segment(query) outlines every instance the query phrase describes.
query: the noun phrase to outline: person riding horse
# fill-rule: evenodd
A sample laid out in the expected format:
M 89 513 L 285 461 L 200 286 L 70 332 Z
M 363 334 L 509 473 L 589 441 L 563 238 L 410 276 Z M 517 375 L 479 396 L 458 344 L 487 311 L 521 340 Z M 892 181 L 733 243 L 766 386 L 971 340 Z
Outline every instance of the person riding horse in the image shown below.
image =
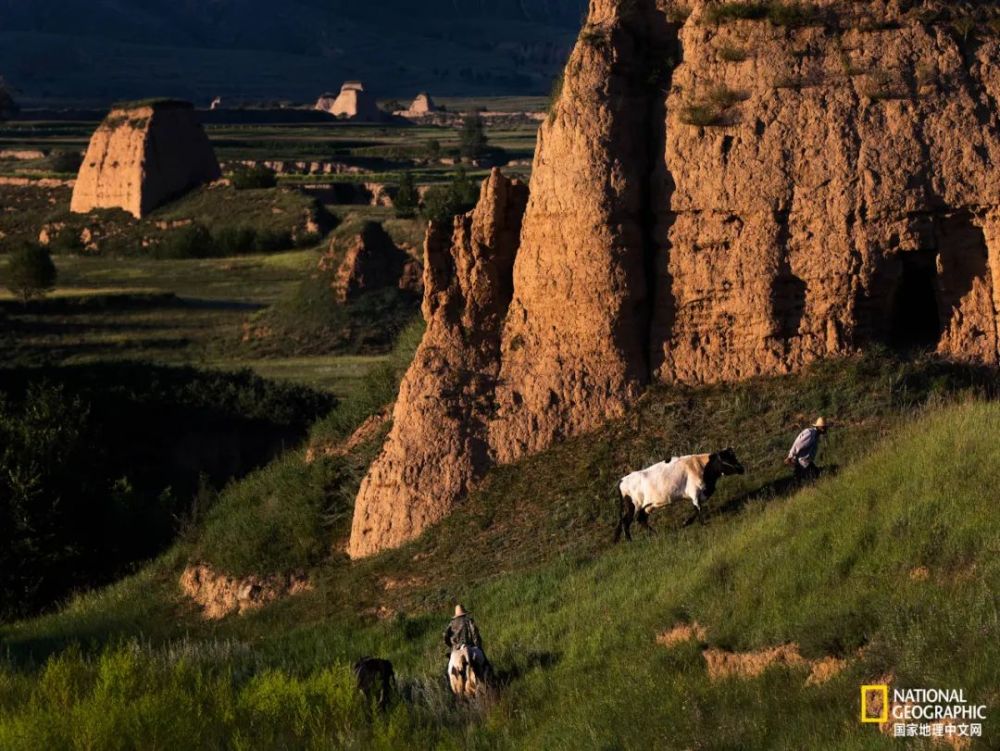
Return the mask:
M 455 608 L 455 614 L 444 633 L 444 641 L 450 651 L 464 645 L 472 646 L 482 649 L 482 640 L 477 625 L 471 616 L 464 609 L 460 603 Z
M 449 674 L 454 670 L 457 655 L 463 648 L 467 649 L 472 669 L 476 672 L 480 682 L 489 682 L 492 672 L 492 668 L 483 650 L 480 632 L 473 619 L 459 603 L 455 608 L 455 613 L 444 633 L 444 641 L 449 650 Z

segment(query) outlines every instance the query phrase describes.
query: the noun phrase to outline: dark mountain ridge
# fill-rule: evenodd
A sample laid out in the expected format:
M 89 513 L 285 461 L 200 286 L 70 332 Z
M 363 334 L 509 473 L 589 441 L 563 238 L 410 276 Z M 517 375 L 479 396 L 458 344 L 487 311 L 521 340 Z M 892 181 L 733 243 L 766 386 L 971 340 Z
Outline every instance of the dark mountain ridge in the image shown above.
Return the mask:
M 32 101 L 97 102 L 152 93 L 199 98 L 216 96 L 267 99 L 307 100 L 347 78 L 362 78 L 382 96 L 404 97 L 426 88 L 445 95 L 544 93 L 565 59 L 585 9 L 585 0 L 431 0 L 417 5 L 401 0 L 359 4 L 353 0 L 293 0 L 276 4 L 270 0 L 91 0 L 0 1 L 0 70 Z

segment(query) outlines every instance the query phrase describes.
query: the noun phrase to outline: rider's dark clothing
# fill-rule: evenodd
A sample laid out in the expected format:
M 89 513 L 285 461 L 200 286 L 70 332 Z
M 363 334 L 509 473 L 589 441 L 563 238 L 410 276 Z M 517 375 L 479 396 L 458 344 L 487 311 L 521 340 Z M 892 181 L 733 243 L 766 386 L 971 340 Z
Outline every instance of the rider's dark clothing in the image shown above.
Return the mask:
M 463 645 L 474 646 L 482 650 L 482 640 L 474 620 L 468 615 L 453 617 L 444 633 L 444 642 L 449 649 L 454 649 Z

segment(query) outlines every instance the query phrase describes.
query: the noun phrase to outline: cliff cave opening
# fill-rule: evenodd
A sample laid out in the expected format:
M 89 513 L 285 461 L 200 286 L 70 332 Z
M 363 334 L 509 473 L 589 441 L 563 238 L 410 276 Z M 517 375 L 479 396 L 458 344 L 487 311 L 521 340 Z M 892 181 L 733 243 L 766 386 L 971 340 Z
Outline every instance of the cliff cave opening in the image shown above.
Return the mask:
M 890 297 L 888 344 L 897 349 L 934 348 L 940 339 L 942 329 L 939 313 L 939 305 L 936 282 L 936 273 L 933 253 L 907 253 L 901 260 L 901 271 Z

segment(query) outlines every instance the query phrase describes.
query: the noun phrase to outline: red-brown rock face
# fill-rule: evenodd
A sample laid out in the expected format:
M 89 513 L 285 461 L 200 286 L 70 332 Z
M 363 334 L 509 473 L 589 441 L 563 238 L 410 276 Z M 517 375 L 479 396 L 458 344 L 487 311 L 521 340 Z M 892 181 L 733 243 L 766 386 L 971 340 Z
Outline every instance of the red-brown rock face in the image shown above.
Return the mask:
M 651 140 L 648 136 L 653 107 L 649 58 L 658 53 L 666 54 L 666 20 L 647 2 L 618 3 L 605 0 L 592 3 L 590 16 L 566 68 L 561 96 L 548 120 L 541 126 L 531 182 L 532 188 L 514 274 L 514 298 L 504 326 L 498 415 L 491 428 L 491 440 L 502 462 L 549 445 L 555 438 L 592 428 L 610 416 L 622 413 L 647 381 L 647 211 Z
M 359 294 L 387 287 L 402 287 L 413 282 L 406 274 L 412 275 L 412 271 L 407 268 L 409 260 L 406 254 L 395 245 L 392 239 L 377 222 L 369 222 L 364 226 L 338 266 L 333 283 L 334 295 L 340 304 L 356 299 Z
M 684 55 L 667 98 L 666 136 L 661 155 L 664 179 L 654 187 L 654 311 L 650 342 L 653 376 L 662 380 L 711 381 L 792 370 L 819 357 L 847 352 L 874 340 L 902 346 L 919 343 L 957 357 L 991 363 L 997 362 L 996 307 L 990 257 L 1000 249 L 993 240 L 1000 186 L 994 175 L 1000 155 L 996 104 L 998 41 L 962 45 L 947 25 L 928 26 L 876 2 L 866 9 L 892 28 L 876 30 L 855 15 L 856 3 L 825 3 L 824 24 L 789 30 L 758 21 L 710 24 L 700 3 L 679 32 Z M 741 100 L 720 114 L 721 126 L 689 125 L 691 104 L 718 98 L 722 90 Z M 747 59 L 732 63 L 721 51 L 736 49 Z
M 121 208 L 139 219 L 160 205 L 202 184 L 218 179 L 222 175 L 214 152 L 189 103 L 164 101 L 154 103 L 113 109 L 92 136 L 73 191 L 71 206 L 72 212 L 85 213 L 98 208 Z
M 364 479 L 356 501 L 349 552 L 352 557 L 366 556 L 417 536 L 423 529 L 444 517 L 493 463 L 488 449 L 487 429 L 499 365 L 499 331 L 512 294 L 512 271 L 527 194 L 526 186 L 495 173 L 484 183 L 479 204 L 473 212 L 456 218 L 452 230 L 433 224 L 429 227 L 425 247 L 423 312 L 428 328 L 402 384 L 393 414 L 393 425 L 384 448 Z
M 359 495 L 351 555 L 363 555 L 410 538 L 455 505 L 492 462 L 508 462 L 620 414 L 650 380 L 708 382 L 791 371 L 817 358 L 849 353 L 878 341 L 898 348 L 925 347 L 954 358 L 997 365 L 1000 347 L 1000 119 L 1000 42 L 985 28 L 963 40 L 952 26 L 903 10 L 919 3 L 826 1 L 791 25 L 765 20 L 713 21 L 707 0 L 592 0 L 589 17 L 566 69 L 562 94 L 540 133 L 511 288 L 490 302 L 487 286 L 470 298 L 441 264 L 468 255 L 468 218 L 458 225 L 450 254 L 442 236 L 429 236 L 427 277 L 448 290 L 445 320 L 476 322 L 489 309 L 489 324 L 472 328 L 443 324 L 425 340 L 395 408 L 402 417 Z M 499 215 L 487 189 L 472 226 Z M 512 231 L 518 222 L 507 203 L 502 226 Z M 512 258 L 517 241 L 508 240 L 503 256 Z

